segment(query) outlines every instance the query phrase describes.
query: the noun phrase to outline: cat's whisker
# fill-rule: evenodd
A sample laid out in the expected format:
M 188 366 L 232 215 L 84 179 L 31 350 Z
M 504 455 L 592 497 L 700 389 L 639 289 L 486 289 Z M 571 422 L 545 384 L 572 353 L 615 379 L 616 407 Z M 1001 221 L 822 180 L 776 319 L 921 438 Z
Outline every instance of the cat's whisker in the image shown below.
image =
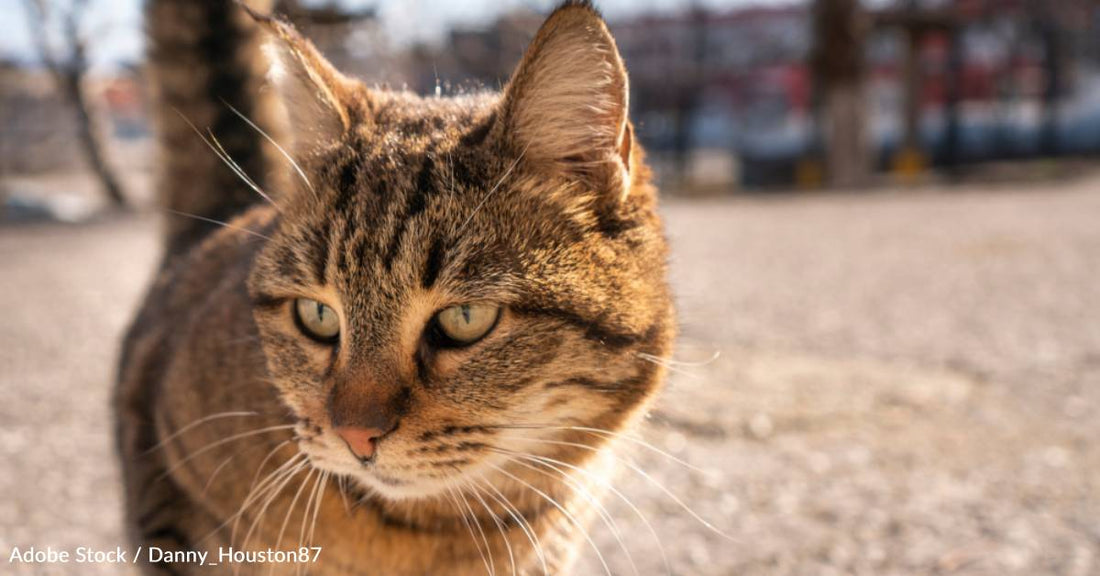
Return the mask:
M 490 490 L 488 494 L 496 500 L 507 512 L 516 524 L 522 529 L 535 551 L 543 572 L 543 576 L 549 576 L 544 550 L 538 537 L 534 529 L 527 520 L 502 492 L 501 492 L 490 482 L 482 476 L 479 476 L 482 485 Z
M 202 543 L 218 532 L 226 527 L 232 522 L 235 523 L 231 534 L 235 534 L 237 526 L 235 520 L 239 519 L 244 512 L 248 504 L 250 498 L 255 491 L 255 488 L 250 488 L 237 512 L 232 515 L 218 526 L 199 539 L 198 542 Z M 265 477 L 263 484 L 267 483 L 268 479 L 278 474 L 286 467 L 290 465 L 302 455 L 296 455 Z
M 306 460 L 305 454 L 300 453 L 293 456 L 264 477 L 262 481 L 250 487 L 237 511 L 207 536 L 207 538 L 231 523 L 233 524 L 229 541 L 235 541 L 236 534 L 239 526 L 239 522 L 251 505 L 264 497 L 267 492 L 277 485 L 284 475 L 288 474 Z
M 559 427 L 545 427 L 548 429 L 561 429 L 578 431 L 588 433 L 592 435 L 603 436 L 626 441 L 635 444 L 685 467 L 700 474 L 707 474 L 706 471 L 676 456 L 661 449 L 646 441 L 631 435 L 601 429 L 579 426 L 563 426 Z
M 317 491 L 321 484 L 323 473 L 318 473 L 303 513 L 299 534 L 298 547 L 300 550 L 306 540 L 306 527 L 309 525 L 310 511 L 317 497 Z M 300 573 L 303 564 L 299 563 L 296 567 L 296 573 Z
M 338 491 L 341 497 L 344 507 L 346 515 L 350 518 L 352 510 L 348 500 L 346 484 L 347 476 L 338 476 L 337 481 Z
M 704 367 L 712 364 L 718 360 L 721 356 L 721 350 L 715 347 L 708 359 L 697 361 L 692 361 L 678 360 L 674 358 L 665 358 L 664 360 L 671 365 L 686 367 Z
M 694 379 L 700 379 L 704 377 L 700 374 L 694 373 L 677 366 L 667 359 L 647 353 L 640 353 L 635 353 L 636 358 L 655 364 L 675 373 Z
M 230 540 L 235 541 L 236 533 L 239 525 L 239 521 L 253 503 L 261 501 L 286 477 L 298 470 L 305 461 L 305 455 L 296 455 L 282 464 L 270 473 L 256 486 L 247 493 L 243 499 L 238 511 L 226 523 L 233 521 Z
M 193 122 L 182 113 L 179 109 L 173 108 L 176 114 L 188 125 L 222 162 L 226 164 L 235 175 L 260 196 L 281 212 L 279 207 L 243 170 L 228 154 L 210 131 L 210 137 L 214 143 L 207 139 Z
M 239 117 L 255 130 L 277 149 L 280 153 L 290 164 L 297 174 L 312 192 L 315 198 L 319 200 L 317 193 L 304 171 L 291 155 L 276 141 L 266 132 L 245 115 L 223 99 L 221 99 L 222 103 L 230 109 L 233 113 Z
M 624 440 L 638 445 L 694 472 L 704 475 L 708 472 L 637 437 L 601 429 L 578 426 L 553 426 L 531 425 L 519 425 L 517 426 L 499 426 L 494 428 L 505 429 L 528 430 L 559 430 L 584 432 L 597 437 L 602 436 Z M 565 442 L 526 436 L 513 436 L 512 439 L 517 439 L 548 443 Z M 563 445 L 572 446 L 595 452 L 601 448 L 585 444 L 569 442 Z
M 256 488 L 257 483 L 263 470 L 267 463 L 280 449 L 294 441 L 293 439 L 288 439 L 281 442 L 271 449 L 260 463 L 255 472 L 249 487 L 250 491 Z M 305 454 L 298 453 L 287 461 L 293 460 L 299 457 L 305 457 Z
M 291 516 L 298 500 L 308 484 L 310 478 L 317 470 L 312 468 L 306 475 L 288 506 L 286 515 L 278 533 L 273 549 L 280 550 L 280 545 Z M 274 572 L 275 564 L 271 564 L 268 574 L 270 575 Z
M 740 543 L 742 542 L 719 529 L 710 522 L 704 519 L 662 483 L 656 480 L 649 474 L 628 459 L 620 458 L 615 458 L 641 476 L 664 493 L 668 497 L 674 501 L 678 506 L 707 528 L 712 532 L 734 543 Z
M 611 454 L 612 458 L 626 466 L 641 476 L 648 482 L 660 490 L 682 509 L 707 528 L 714 533 L 732 542 L 740 543 L 739 540 L 725 533 L 703 518 L 666 487 L 628 459 L 616 454 Z M 530 441 L 542 443 L 574 447 L 599 453 L 601 449 L 579 443 L 526 437 L 511 437 L 506 439 Z
M 493 195 L 504 183 L 525 156 L 530 145 L 529 142 L 517 157 L 509 166 L 499 180 L 481 200 L 475 208 L 458 229 L 456 235 L 460 235 L 465 228 Z
M 629 549 L 626 545 L 617 524 L 596 496 L 569 474 L 553 465 L 530 458 L 525 454 L 502 450 L 493 449 L 501 454 L 514 456 L 513 462 L 528 469 L 545 476 L 556 482 L 558 477 L 521 461 L 525 460 L 532 461 L 557 473 L 570 489 L 592 506 L 600 517 L 602 522 L 609 528 L 620 547 L 626 556 L 635 576 L 641 576 Z
M 457 487 L 456 492 L 467 512 L 469 512 L 471 520 L 474 524 L 485 546 L 489 564 L 489 575 L 496 576 L 496 571 L 494 557 L 490 543 L 481 524 L 480 519 L 470 505 L 461 487 Z
M 233 526 L 230 533 L 230 543 L 235 542 L 239 520 L 251 505 L 253 501 L 257 501 L 279 484 L 282 478 L 291 476 L 300 469 L 300 459 L 295 456 L 271 473 L 264 481 L 261 488 L 255 491 L 255 495 L 252 490 L 247 494 L 244 501 L 237 512 L 201 539 L 201 543 L 223 529 L 232 522 Z M 269 485 L 268 479 L 272 480 Z
M 250 229 L 238 226 L 214 219 L 166 208 L 165 211 L 176 215 L 193 219 L 213 224 L 227 228 L 243 232 L 262 239 L 270 241 L 270 237 Z
M 555 499 L 543 491 L 509 472 L 502 467 L 491 462 L 485 462 L 491 467 L 521 485 L 526 487 L 548 502 L 564 515 L 582 534 L 597 556 L 607 576 L 612 576 L 610 569 L 597 545 L 583 525 L 576 519 L 574 515 Z
M 221 471 L 224 468 L 235 458 L 236 454 L 231 454 L 220 463 L 211 474 L 199 495 L 205 496 L 215 479 Z
M 331 476 L 331 472 L 325 471 L 323 474 L 316 505 L 315 506 L 307 543 L 308 546 L 312 546 L 314 541 L 314 536 L 318 518 L 319 516 L 318 512 L 323 501 L 324 495 L 327 489 L 329 480 Z
M 235 441 L 254 436 L 269 433 L 290 429 L 294 429 L 295 425 L 281 425 L 279 426 L 272 426 L 246 432 L 239 433 L 210 443 L 181 459 L 168 468 L 153 481 L 155 482 L 161 480 L 169 476 L 180 467 L 191 460 L 218 447 Z
M 492 573 L 488 560 L 483 551 L 468 517 L 465 510 L 461 507 L 455 494 L 454 489 L 450 486 L 446 487 L 448 496 L 470 534 L 472 540 L 486 568 L 486 573 L 491 575 Z
M 317 482 L 317 486 L 313 490 L 313 494 L 317 495 L 313 497 L 316 501 L 313 505 L 313 516 L 309 523 L 309 534 L 306 538 L 306 546 L 313 546 L 313 534 L 317 529 L 317 522 L 318 514 L 321 509 L 321 504 L 324 500 L 324 490 L 328 489 L 329 473 L 327 472 L 321 475 Z
M 243 181 L 254 191 L 281 213 L 282 209 L 243 169 L 229 154 L 224 148 L 212 131 L 208 128 L 207 133 L 211 142 L 216 146 L 219 157 L 230 167 L 239 178 Z
M 505 544 L 509 558 L 512 576 L 517 576 L 517 569 L 514 554 L 505 525 L 484 499 L 474 484 L 467 482 L 466 485 L 471 488 L 471 494 L 478 500 L 489 515 L 498 529 Z
M 309 467 L 308 461 L 304 461 L 293 468 L 291 472 L 284 475 L 284 479 L 272 490 L 264 500 L 258 513 L 253 520 L 241 544 L 241 549 L 247 549 L 249 543 L 256 528 L 260 526 L 268 510 L 277 497 L 294 478 L 304 470 Z
M 315 482 L 313 487 L 310 490 L 310 494 L 307 499 L 305 508 L 303 512 L 300 524 L 298 542 L 297 546 L 300 547 L 305 539 L 306 531 L 317 484 Z M 319 482 L 319 475 L 317 479 Z
M 658 547 L 667 575 L 672 576 L 671 565 L 659 534 L 642 511 L 624 494 L 606 479 L 583 468 L 552 458 L 527 453 L 526 457 L 567 468 L 575 471 L 591 479 L 610 491 L 633 511 L 650 533 Z
M 197 419 L 177 430 L 158 442 L 153 446 L 140 454 L 143 457 L 163 447 L 176 438 L 205 423 L 226 418 L 235 417 L 257 416 L 260 413 L 252 411 L 226 411 L 202 417 Z

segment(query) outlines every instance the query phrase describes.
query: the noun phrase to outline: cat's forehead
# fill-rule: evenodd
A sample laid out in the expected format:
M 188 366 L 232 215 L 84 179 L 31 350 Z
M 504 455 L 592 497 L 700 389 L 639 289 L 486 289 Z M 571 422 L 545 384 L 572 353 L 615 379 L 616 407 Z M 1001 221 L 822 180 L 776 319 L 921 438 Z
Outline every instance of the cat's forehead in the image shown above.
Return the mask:
M 475 128 L 487 120 L 499 100 L 499 94 L 486 92 L 444 97 L 436 96 L 423 97 L 407 92 L 396 92 L 382 91 L 371 94 L 369 120 L 355 127 L 360 137 L 396 140 L 415 140 L 427 137 L 435 139 L 460 137 L 462 133 Z
M 405 295 L 434 290 L 468 298 L 487 298 L 500 286 L 511 286 L 523 273 L 523 262 L 530 262 L 541 246 L 568 244 L 580 237 L 574 211 L 545 191 L 555 180 L 516 166 L 518 158 L 494 146 L 485 134 L 493 123 L 497 96 L 481 95 L 456 98 L 426 98 L 397 94 L 380 96 L 372 105 L 373 121 L 358 128 L 323 161 L 320 196 L 302 195 L 303 209 L 289 214 L 282 246 L 301 270 L 295 275 L 307 284 L 332 287 L 359 310 L 375 310 L 401 304 Z

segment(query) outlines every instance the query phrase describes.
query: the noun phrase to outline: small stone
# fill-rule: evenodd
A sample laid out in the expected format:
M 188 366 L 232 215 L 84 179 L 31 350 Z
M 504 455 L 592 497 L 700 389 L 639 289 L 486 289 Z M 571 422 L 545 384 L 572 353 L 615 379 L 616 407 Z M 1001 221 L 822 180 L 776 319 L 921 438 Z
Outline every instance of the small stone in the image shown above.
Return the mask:
M 771 436 L 774 431 L 774 425 L 772 419 L 766 413 L 757 413 L 748 421 L 747 428 L 749 434 L 754 438 L 762 440 Z

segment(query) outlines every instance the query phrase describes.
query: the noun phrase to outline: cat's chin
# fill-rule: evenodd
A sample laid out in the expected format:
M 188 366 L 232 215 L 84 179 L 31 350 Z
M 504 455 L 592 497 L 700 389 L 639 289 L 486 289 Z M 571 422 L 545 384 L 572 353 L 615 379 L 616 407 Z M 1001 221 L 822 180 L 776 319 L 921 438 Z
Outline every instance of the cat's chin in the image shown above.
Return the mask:
M 353 461 L 322 455 L 316 455 L 307 453 L 314 468 L 338 476 L 346 477 L 366 492 L 392 501 L 403 501 L 437 497 L 447 493 L 448 482 L 434 478 L 408 478 L 391 476 L 373 464 L 364 465 Z
M 393 479 L 378 475 L 362 473 L 353 477 L 372 493 L 383 498 L 394 501 L 408 501 L 420 499 L 434 498 L 447 493 L 447 483 L 430 479 L 409 481 Z

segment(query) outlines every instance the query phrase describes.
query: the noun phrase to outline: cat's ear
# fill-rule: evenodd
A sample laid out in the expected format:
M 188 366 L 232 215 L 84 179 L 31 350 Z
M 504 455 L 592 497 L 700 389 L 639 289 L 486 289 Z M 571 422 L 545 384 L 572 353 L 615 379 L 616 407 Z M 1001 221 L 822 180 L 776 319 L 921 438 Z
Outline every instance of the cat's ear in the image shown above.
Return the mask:
M 505 90 L 499 126 L 502 137 L 511 141 L 514 147 L 528 159 L 547 162 L 621 198 L 625 196 L 629 188 L 633 136 L 628 120 L 629 87 L 626 71 L 614 40 L 598 12 L 587 1 L 569 1 L 552 13 L 537 33 Z
M 286 111 L 289 132 L 294 138 L 294 149 L 301 154 L 307 154 L 318 148 L 339 141 L 349 129 L 351 122 L 349 115 L 349 94 L 354 84 L 333 67 L 308 40 L 301 36 L 291 25 L 276 18 L 255 13 L 242 3 L 240 5 L 249 12 L 266 34 L 263 50 L 268 62 L 268 80 L 276 89 Z

